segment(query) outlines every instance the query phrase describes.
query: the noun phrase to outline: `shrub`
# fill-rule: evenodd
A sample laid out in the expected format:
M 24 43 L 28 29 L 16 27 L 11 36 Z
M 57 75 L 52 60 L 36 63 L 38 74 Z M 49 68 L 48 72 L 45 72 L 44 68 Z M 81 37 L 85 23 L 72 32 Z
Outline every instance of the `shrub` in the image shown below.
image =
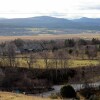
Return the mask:
M 71 85 L 66 85 L 68 86 L 63 86 L 60 91 L 61 96 L 64 98 L 75 98 L 76 97 L 76 93 L 74 89 Z

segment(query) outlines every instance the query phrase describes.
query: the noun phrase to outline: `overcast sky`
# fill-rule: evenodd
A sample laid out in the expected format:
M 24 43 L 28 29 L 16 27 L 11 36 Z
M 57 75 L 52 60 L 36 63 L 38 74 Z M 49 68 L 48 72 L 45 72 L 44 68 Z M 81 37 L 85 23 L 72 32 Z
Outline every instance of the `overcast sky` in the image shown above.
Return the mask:
M 0 17 L 3 18 L 23 18 L 27 17 L 42 16 L 50 16 L 64 18 L 76 18 L 85 17 L 96 18 L 100 18 L 100 0 L 0 0 Z

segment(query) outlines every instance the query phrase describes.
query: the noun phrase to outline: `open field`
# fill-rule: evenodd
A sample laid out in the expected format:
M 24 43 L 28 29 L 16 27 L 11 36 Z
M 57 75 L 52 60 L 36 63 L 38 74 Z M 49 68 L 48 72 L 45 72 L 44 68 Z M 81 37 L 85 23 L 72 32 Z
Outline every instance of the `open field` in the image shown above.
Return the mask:
M 95 66 L 99 64 L 99 61 L 95 60 L 69 60 L 68 65 L 70 66 L 68 67 L 74 68 L 72 67 L 77 67 L 90 66 Z
M 86 67 L 89 66 L 95 66 L 99 64 L 100 63 L 96 60 L 68 60 L 66 67 L 67 66 L 70 68 L 74 68 L 86 66 Z M 37 65 L 39 65 L 43 67 L 44 69 L 45 65 L 45 64 L 43 60 L 39 60 L 37 63 Z M 52 65 L 52 61 L 51 61 L 47 63 L 50 65 Z M 58 61 L 58 66 L 60 69 L 61 66 L 59 62 Z M 24 64 L 25 64 L 25 63 L 24 62 Z
M 36 96 L 29 96 L 21 94 L 12 93 L 8 92 L 0 92 L 0 100 L 52 100 L 48 98 L 34 97 Z
M 74 68 L 86 66 L 86 67 L 89 66 L 96 66 L 100 63 L 99 62 L 98 60 L 68 60 L 67 63 L 66 68 L 68 66 L 70 68 Z M 33 67 L 36 68 L 34 67 L 45 68 L 45 64 L 44 60 L 40 59 L 41 60 L 37 60 L 36 63 L 33 63 Z M 20 59 L 18 62 L 20 67 L 24 67 L 22 66 L 27 67 L 28 67 L 28 66 L 27 62 L 23 59 Z M 50 67 L 56 68 L 55 64 L 51 62 L 53 61 L 49 60 L 48 63 L 48 67 L 49 67 L 52 68 Z M 60 62 L 59 60 L 58 62 L 58 67 L 60 68 L 61 67 Z
M 0 36 L 0 40 L 1 42 L 13 40 L 20 38 L 20 39 L 31 40 L 50 40 L 55 39 L 53 40 L 58 39 L 69 39 L 69 38 L 73 39 L 71 38 L 76 39 L 80 39 L 81 38 L 86 39 L 90 39 L 95 38 L 100 39 L 100 34 L 95 34 L 97 33 L 93 34 L 83 33 L 85 34 L 60 34 L 56 35 L 46 34 L 42 34 L 30 36 Z

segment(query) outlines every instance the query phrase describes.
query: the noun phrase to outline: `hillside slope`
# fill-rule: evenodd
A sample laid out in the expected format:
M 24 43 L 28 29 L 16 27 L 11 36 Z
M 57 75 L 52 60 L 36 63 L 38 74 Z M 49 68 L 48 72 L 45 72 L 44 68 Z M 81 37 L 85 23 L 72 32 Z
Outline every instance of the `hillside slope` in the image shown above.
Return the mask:
M 61 29 L 59 28 L 63 29 L 61 28 L 66 29 L 77 29 L 92 30 L 100 30 L 100 19 L 96 19 L 84 18 L 72 20 L 70 20 L 62 18 L 58 18 L 47 16 L 42 16 L 38 17 L 24 18 L 6 19 L 0 19 L 0 28 L 7 27 L 12 27 L 10 28 L 15 27 L 28 27 L 43 28 L 54 28 L 59 29 L 57 28 Z

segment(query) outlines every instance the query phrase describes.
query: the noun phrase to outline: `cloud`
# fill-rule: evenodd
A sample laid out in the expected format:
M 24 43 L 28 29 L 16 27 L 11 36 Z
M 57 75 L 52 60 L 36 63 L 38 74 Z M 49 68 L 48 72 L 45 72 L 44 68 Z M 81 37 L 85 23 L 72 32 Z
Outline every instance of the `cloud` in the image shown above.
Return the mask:
M 100 10 L 100 5 L 97 5 L 93 6 L 86 6 L 80 7 L 80 10 Z
M 14 18 L 25 17 L 42 16 L 52 16 L 57 17 L 72 18 L 87 17 L 100 17 L 100 0 L 0 0 L 0 17 Z M 95 16 L 94 15 L 95 13 Z
M 64 18 L 65 15 L 66 17 L 67 13 L 54 12 L 51 13 L 49 13 L 49 16 L 57 17 L 62 18 Z

